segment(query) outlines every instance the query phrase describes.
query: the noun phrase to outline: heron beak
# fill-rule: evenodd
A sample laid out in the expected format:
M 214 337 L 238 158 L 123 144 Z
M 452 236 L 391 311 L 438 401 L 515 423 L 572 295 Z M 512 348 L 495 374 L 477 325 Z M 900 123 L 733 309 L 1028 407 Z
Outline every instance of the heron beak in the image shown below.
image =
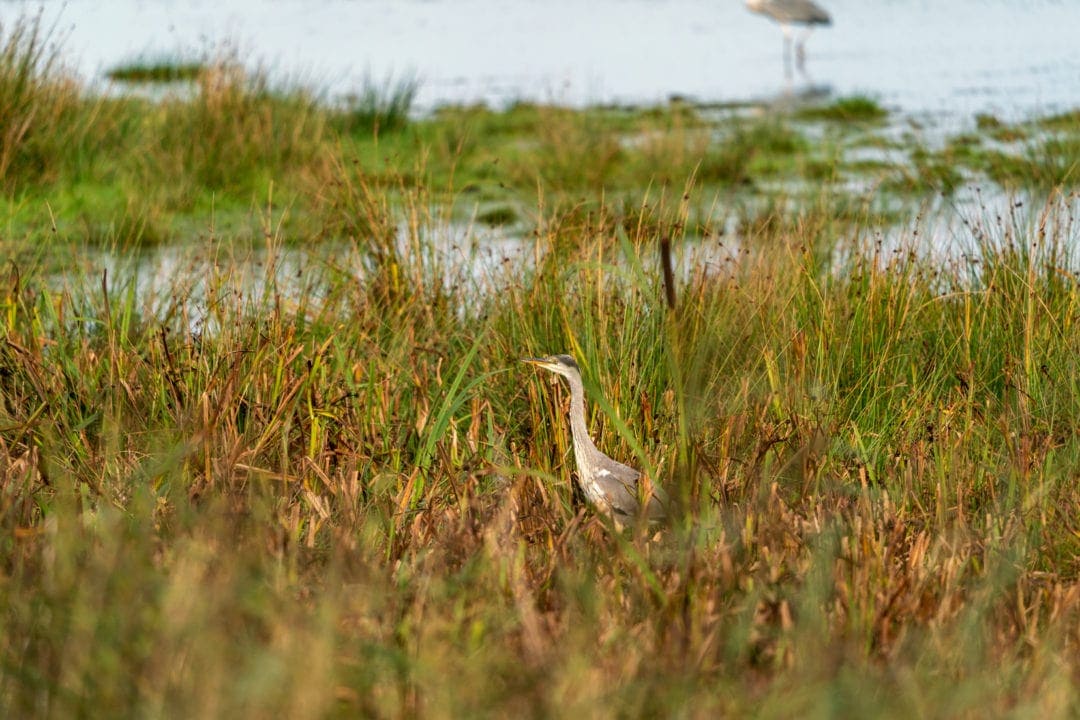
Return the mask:
M 521 362 L 528 364 L 541 366 L 545 364 L 545 360 L 542 358 L 522 358 Z

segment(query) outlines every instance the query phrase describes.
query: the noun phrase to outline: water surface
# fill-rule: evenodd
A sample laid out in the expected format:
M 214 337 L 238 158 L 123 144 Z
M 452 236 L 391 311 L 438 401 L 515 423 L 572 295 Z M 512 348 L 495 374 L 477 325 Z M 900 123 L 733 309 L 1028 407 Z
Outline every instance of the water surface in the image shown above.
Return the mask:
M 780 32 L 770 21 L 746 11 L 741 0 L 311 0 L 185 0 L 76 0 L 45 5 L 46 17 L 58 20 L 67 54 L 89 80 L 102 81 L 104 70 L 141 54 L 200 53 L 227 41 L 238 45 L 242 56 L 269 64 L 279 76 L 297 79 L 339 95 L 357 89 L 367 76 L 379 79 L 415 74 L 421 81 L 419 105 L 484 102 L 497 106 L 517 100 L 549 101 L 577 106 L 598 103 L 657 103 L 677 94 L 705 102 L 754 101 L 812 89 L 824 95 L 869 94 L 906 113 L 952 119 L 989 111 L 1010 119 L 1071 108 L 1080 104 L 1080 54 L 1077 50 L 1080 4 L 1071 0 L 820 0 L 835 19 L 832 27 L 816 31 L 808 43 L 807 75 L 785 80 Z M 0 2 L 0 23 L 37 8 L 36 3 Z

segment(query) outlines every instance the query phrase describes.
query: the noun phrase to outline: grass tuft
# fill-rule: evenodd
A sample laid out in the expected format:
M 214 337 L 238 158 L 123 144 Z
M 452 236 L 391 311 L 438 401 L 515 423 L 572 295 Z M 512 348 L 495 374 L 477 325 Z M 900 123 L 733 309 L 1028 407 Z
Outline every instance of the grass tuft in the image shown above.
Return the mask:
M 838 99 L 827 105 L 807 107 L 799 110 L 796 115 L 800 118 L 806 120 L 822 120 L 835 122 L 864 123 L 880 122 L 888 118 L 888 112 L 875 100 L 868 97 L 855 95 Z
M 200 75 L 208 70 L 206 64 L 200 61 L 189 61 L 177 58 L 165 57 L 141 57 L 108 69 L 104 75 L 111 80 L 130 83 L 172 83 L 197 81 Z
M 74 163 L 67 158 L 77 152 L 87 131 L 79 87 L 67 74 L 62 66 L 51 28 L 44 28 L 39 14 L 21 18 L 6 26 L 0 26 L 0 186 L 9 191 L 22 184 L 36 185 L 51 181 Z
M 314 98 L 302 90 L 277 91 L 273 89 L 264 70 L 246 71 L 233 57 L 218 58 L 199 78 L 194 99 L 167 99 L 162 103 L 156 133 L 160 143 L 147 153 L 142 171 L 154 175 L 194 180 L 196 187 L 219 191 L 250 187 L 252 183 L 279 175 L 292 165 L 309 163 L 315 157 L 325 130 L 325 119 Z
M 396 132 L 406 126 L 420 85 L 419 80 L 414 77 L 406 77 L 395 82 L 389 78 L 380 86 L 370 78 L 366 78 L 361 89 L 358 93 L 347 96 L 343 110 L 334 115 L 334 127 L 343 134 L 356 135 L 367 135 Z

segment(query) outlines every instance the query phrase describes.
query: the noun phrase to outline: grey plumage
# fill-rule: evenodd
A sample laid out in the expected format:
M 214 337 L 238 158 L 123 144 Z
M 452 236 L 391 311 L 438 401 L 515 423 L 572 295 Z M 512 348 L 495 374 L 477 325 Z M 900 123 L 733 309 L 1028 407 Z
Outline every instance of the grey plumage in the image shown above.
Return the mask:
M 660 487 L 653 485 L 643 514 L 640 507 L 638 486 L 641 475 L 638 471 L 609 457 L 597 449 L 589 435 L 585 419 L 583 386 L 577 362 L 570 355 L 555 355 L 550 357 L 525 359 L 524 362 L 544 368 L 566 378 L 571 390 L 570 421 L 575 459 L 578 469 L 579 484 L 589 503 L 601 512 L 611 515 L 617 522 L 635 518 L 642 514 L 649 520 L 661 520 L 667 516 L 668 497 Z
M 747 0 L 747 6 L 750 10 L 770 17 L 782 25 L 831 25 L 831 18 L 828 12 L 810 0 Z

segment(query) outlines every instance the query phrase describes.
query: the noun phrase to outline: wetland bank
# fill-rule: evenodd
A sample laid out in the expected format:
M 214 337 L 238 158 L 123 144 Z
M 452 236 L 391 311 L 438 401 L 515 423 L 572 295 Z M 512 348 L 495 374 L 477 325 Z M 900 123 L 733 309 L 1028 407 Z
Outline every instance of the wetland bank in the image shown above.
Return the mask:
M 523 102 L 509 107 L 447 106 L 413 115 L 408 83 L 381 85 L 334 106 L 222 57 L 208 59 L 187 92 L 151 99 L 90 93 L 67 73 L 36 24 L 4 26 L 0 66 L 0 182 L 4 195 L 0 384 L 0 708 L 4 716 L 759 716 L 1075 715 L 1080 623 L 1078 383 L 1076 169 L 1080 114 L 1065 112 L 1013 121 L 983 114 L 956 132 L 935 133 L 861 95 L 785 111 L 756 105 L 563 108 Z M 593 434 L 603 451 L 648 471 L 683 508 L 659 541 L 609 532 L 573 491 L 564 391 L 522 371 L 518 358 L 572 351 L 585 374 Z M 707 252 L 682 264 L 674 310 L 665 303 L 656 248 L 663 237 Z M 481 273 L 468 253 L 503 244 Z M 176 258 L 150 274 L 132 255 Z

